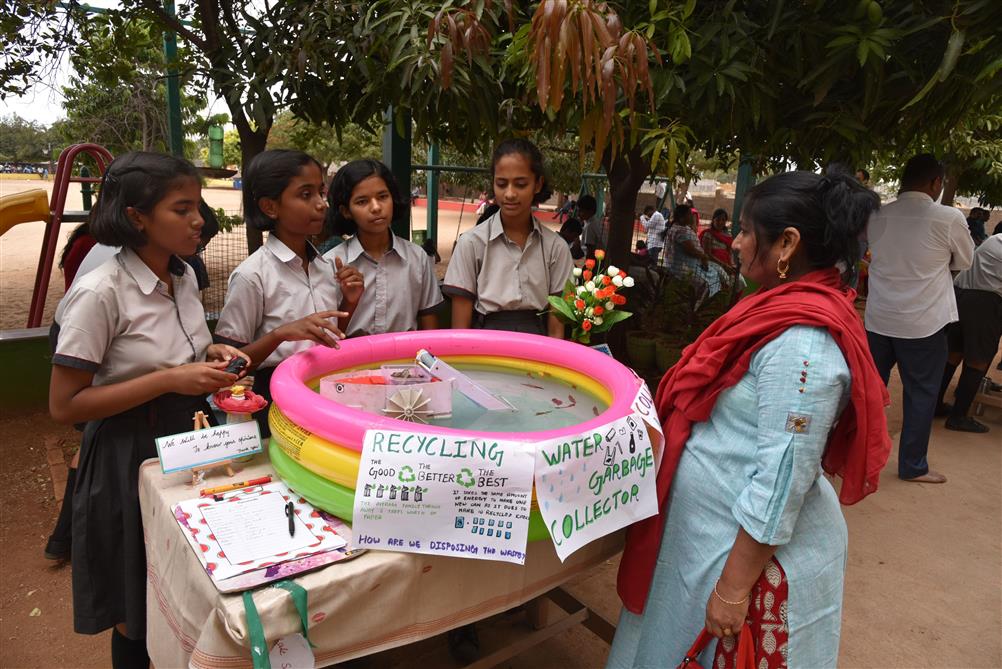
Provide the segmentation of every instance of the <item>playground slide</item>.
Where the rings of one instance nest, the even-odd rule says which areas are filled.
[[[35,221],[49,221],[50,213],[47,191],[43,189],[32,189],[18,193],[0,197],[0,237],[17,224]]]

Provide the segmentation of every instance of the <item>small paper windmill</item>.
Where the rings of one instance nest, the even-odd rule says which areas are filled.
[[[430,399],[419,389],[404,387],[396,392],[387,399],[387,407],[382,411],[392,418],[410,422],[428,423],[427,417],[432,413],[427,409]]]

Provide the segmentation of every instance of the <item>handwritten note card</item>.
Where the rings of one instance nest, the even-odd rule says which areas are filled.
[[[263,451],[257,422],[252,420],[247,422],[222,425],[206,429],[170,435],[155,439],[163,472],[167,473],[209,465],[215,462],[246,456]]]
[[[534,449],[531,444],[467,437],[369,430],[365,436],[354,502],[354,546],[409,552],[524,563],[530,511]]]
[[[587,543],[636,521],[656,514],[658,510],[655,482],[655,458],[644,420],[635,413],[607,424],[589,433],[539,443],[536,458],[535,485],[541,513],[551,535],[557,554],[561,561]]]

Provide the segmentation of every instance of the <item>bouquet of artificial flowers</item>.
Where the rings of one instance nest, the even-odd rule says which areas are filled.
[[[608,331],[614,324],[631,317],[632,313],[618,309],[626,303],[626,297],[617,293],[620,288],[634,286],[634,280],[625,272],[612,265],[604,267],[605,252],[600,249],[595,251],[595,259],[586,259],[584,268],[574,268],[572,277],[567,281],[563,296],[549,296],[549,302],[560,320],[573,326],[572,339],[583,344],[590,344],[592,334]]]

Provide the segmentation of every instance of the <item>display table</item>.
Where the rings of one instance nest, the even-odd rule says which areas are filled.
[[[352,560],[337,563],[294,579],[308,591],[310,632],[318,666],[325,666],[424,639],[513,608],[541,595],[620,552],[624,538],[622,530],[591,543],[561,563],[548,540],[528,544],[526,565],[374,550]],[[170,511],[171,504],[197,496],[187,472],[163,475],[156,458],[141,465],[139,489],[148,560],[148,650],[156,669],[188,668],[250,669],[249,642],[241,594],[220,594],[198,562]],[[300,631],[299,617],[287,592],[266,586],[254,591],[254,600],[262,620],[270,649],[277,639]],[[231,479],[212,476],[204,485],[213,486],[235,480],[243,480],[274,473],[264,454],[257,456]],[[582,623],[586,609],[577,616]]]

